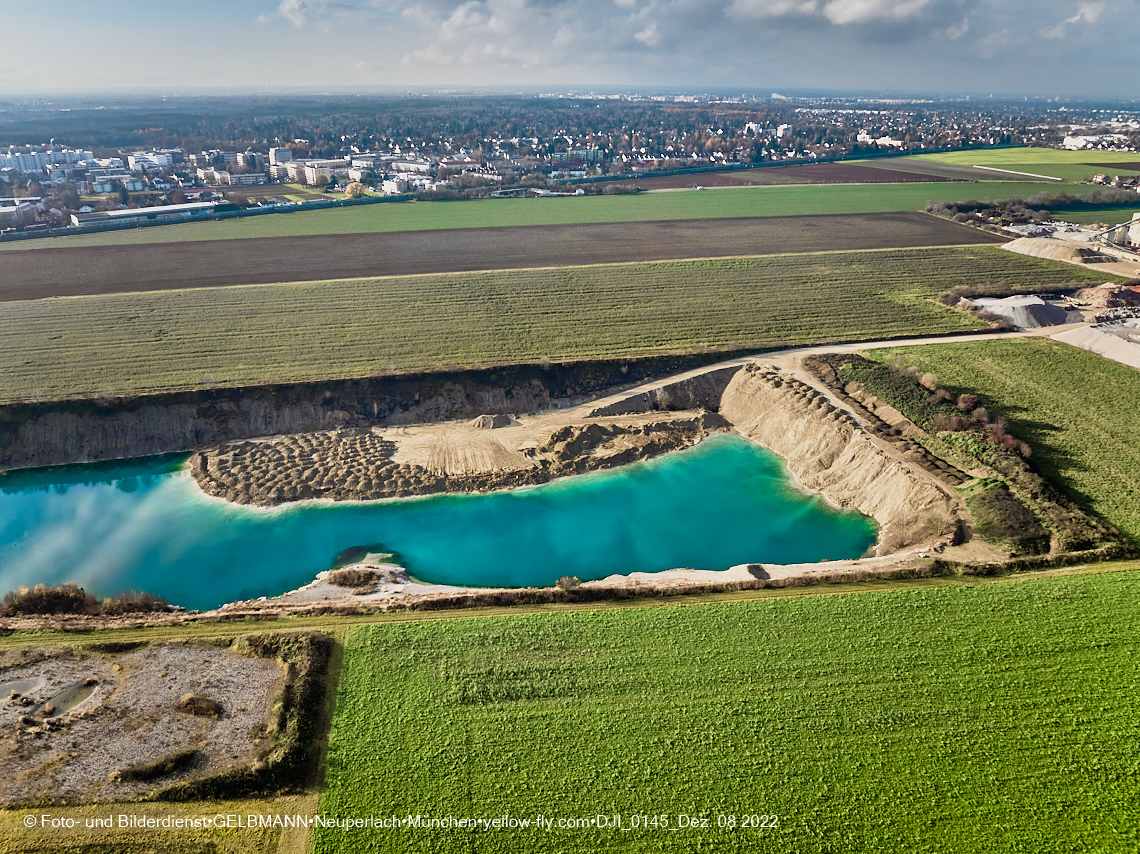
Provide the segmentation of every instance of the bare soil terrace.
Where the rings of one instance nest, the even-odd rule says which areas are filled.
[[[398,275],[546,267],[752,255],[1000,243],[1001,238],[924,214],[906,212],[851,215],[827,215],[463,229],[437,231],[255,239],[224,241],[51,249],[5,254],[0,301],[30,300],[51,297]]]

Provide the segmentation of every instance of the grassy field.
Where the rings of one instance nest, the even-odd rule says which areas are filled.
[[[1073,212],[1065,211],[1057,211],[1053,213],[1053,219],[1084,225],[1088,225],[1102,223],[1106,225],[1114,225],[1130,221],[1133,215],[1140,212],[1140,207],[1106,207],[1096,209]]]
[[[937,345],[868,351],[867,357],[886,362],[897,354],[908,363],[937,374],[946,388],[955,394],[970,392],[979,394],[991,415],[1005,417],[1010,421],[1010,432],[1032,444],[1034,463],[1074,497],[1140,544],[1140,445],[1137,441],[1136,415],[1140,410],[1140,371],[1058,342],[1035,338],[1019,340]]]
[[[487,227],[819,214],[919,211],[930,201],[999,200],[1013,195],[1028,196],[1042,190],[1038,183],[994,182],[976,185],[952,185],[933,183],[821,186],[783,186],[711,189],[700,192],[669,192],[635,195],[475,200],[469,201],[395,203],[265,216],[219,222],[188,224],[123,232],[63,237],[0,244],[0,251],[27,251],[42,248],[173,242]]]
[[[1104,164],[1140,162],[1140,156],[1133,152],[1074,151],[1040,148],[1015,148],[1010,149],[966,151],[916,155],[915,160],[962,166],[986,166],[1053,177],[1076,182],[1084,181],[1099,173],[1132,173],[1140,172],[1137,168],[1119,168],[1115,171]],[[1029,195],[1047,189],[1037,186]],[[1008,176],[1013,180],[1018,176]],[[990,173],[995,176],[1001,173]]]
[[[1004,285],[1027,292],[1049,284],[1104,280],[1104,274],[982,246],[927,249],[805,254],[736,259],[614,265],[219,288],[76,297],[8,303],[0,320],[0,402],[91,396],[123,396],[164,390],[345,378],[452,367],[673,353],[695,348],[719,349],[862,340],[976,329],[977,320],[939,305],[932,297],[955,285]]]
[[[1140,578],[1135,573],[1033,579],[1014,584],[634,611],[597,612],[358,628],[349,638],[330,750],[322,814],[349,816],[610,818],[610,828],[317,831],[316,851],[1129,851],[1140,830],[1135,804],[1140,696],[1132,689],[1140,672]],[[676,828],[681,814],[709,820],[710,828],[634,829],[634,816],[664,816]],[[741,829],[743,815],[777,816],[776,828]],[[717,827],[735,815],[736,829]]]

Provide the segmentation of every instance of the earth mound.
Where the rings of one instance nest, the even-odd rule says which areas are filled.
[[[1132,288],[1109,282],[1098,286],[1085,289],[1077,293],[1077,298],[1095,308],[1107,308],[1140,305],[1140,292]]]
[[[481,415],[469,422],[469,426],[478,429],[495,429],[510,426],[512,422],[510,416],[499,414],[494,415]]]
[[[1070,312],[1058,306],[1050,304],[1037,296],[1014,296],[1006,298],[980,298],[972,301],[966,300],[971,307],[989,312],[1023,329],[1029,329],[1061,325],[1080,320],[1080,313]]]

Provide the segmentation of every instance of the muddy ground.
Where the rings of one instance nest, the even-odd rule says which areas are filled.
[[[462,229],[439,231],[232,240],[126,246],[47,249],[5,253],[0,301],[37,299],[46,297],[379,276],[787,253],[921,247],[1002,242],[1002,238],[921,213],[884,213],[876,214],[711,219],[676,221]]]

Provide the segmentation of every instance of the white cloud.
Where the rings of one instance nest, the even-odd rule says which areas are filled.
[[[651,23],[646,28],[634,35],[636,40],[650,47],[656,46],[660,41],[661,37],[657,27],[656,23]]]
[[[453,40],[462,33],[483,28],[490,19],[485,5],[477,0],[469,0],[456,8],[451,15],[442,25],[442,37],[446,40]]]
[[[425,48],[404,55],[402,61],[404,65],[410,65],[418,63],[437,64],[448,64],[454,60],[454,55],[443,51],[437,44],[431,44]]]
[[[729,14],[738,17],[764,18],[797,15],[813,15],[818,11],[820,4],[817,0],[734,0],[728,8]]]
[[[562,26],[557,31],[551,43],[555,47],[565,47],[572,43],[576,38],[576,34],[573,29],[567,26]]]
[[[307,21],[307,15],[310,10],[309,4],[302,0],[282,0],[279,9],[279,14],[291,21],[294,25],[299,27],[304,25]]]
[[[277,19],[286,19],[298,29],[318,22],[326,27],[329,19],[351,22],[355,24],[369,23],[377,20],[381,15],[374,11],[362,8],[355,4],[333,0],[280,0],[277,12],[258,16],[259,23],[265,24]]]
[[[877,21],[906,21],[919,14],[932,4],[934,0],[830,0],[823,9],[823,14],[833,23],[841,25]]]
[[[1044,32],[1043,35],[1048,38],[1057,39],[1065,36],[1068,26],[1077,24],[1083,21],[1090,24],[1095,24],[1107,7],[1107,3],[1101,0],[1094,2],[1084,2],[1080,4],[1076,14]]]
[[[734,0],[728,7],[729,14],[737,17],[772,18],[799,16],[822,18],[838,25],[858,24],[878,21],[901,22],[912,19],[931,7],[936,0]]]
[[[946,31],[948,38],[952,40],[956,40],[967,34],[970,30],[969,18],[964,18],[960,24],[949,27]]]

